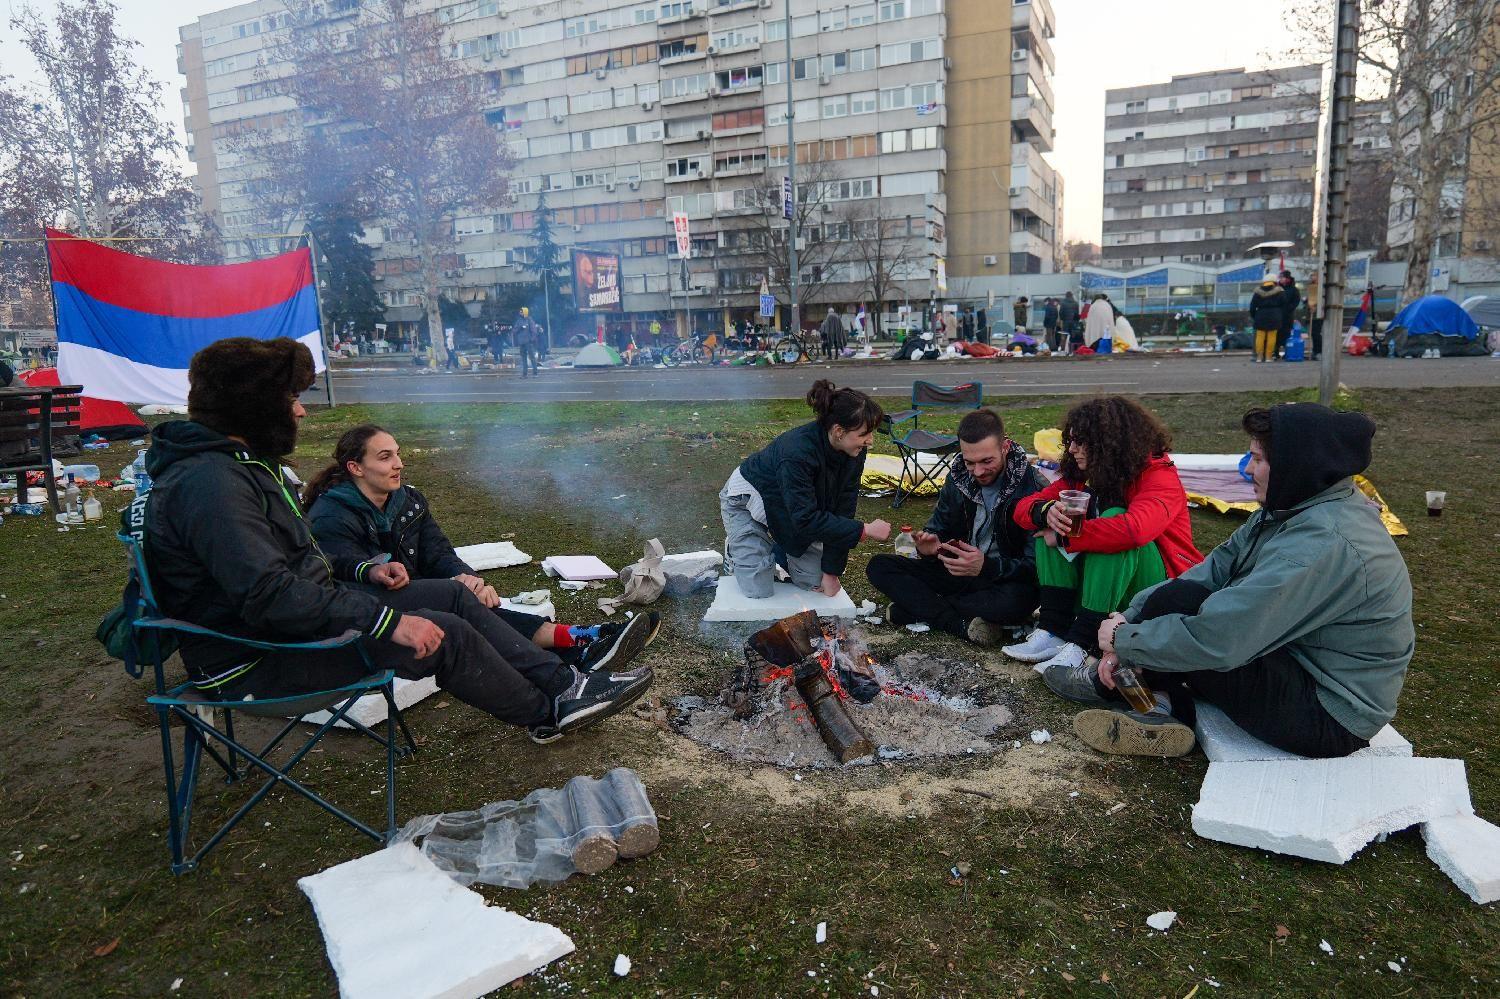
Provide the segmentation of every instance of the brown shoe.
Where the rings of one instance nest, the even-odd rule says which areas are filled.
[[[1195,745],[1194,731],[1165,712],[1140,713],[1120,708],[1085,710],[1074,717],[1074,731],[1084,743],[1101,753],[1121,755],[1167,757],[1181,757],[1191,752]]]

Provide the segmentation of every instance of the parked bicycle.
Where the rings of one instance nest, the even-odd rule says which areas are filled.
[[[772,352],[778,363],[793,364],[812,360],[807,339],[802,333],[789,332],[775,342]]]
[[[667,367],[675,367],[685,363],[700,363],[711,364],[715,363],[719,340],[718,335],[714,333],[707,334],[695,333],[692,337],[667,348],[660,359]]]

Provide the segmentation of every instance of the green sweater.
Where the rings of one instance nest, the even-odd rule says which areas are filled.
[[[1404,560],[1377,514],[1347,478],[1276,517],[1261,510],[1202,562],[1179,576],[1214,590],[1195,616],[1170,615],[1148,621],[1136,621],[1149,589],[1136,596],[1114,638],[1117,655],[1126,663],[1160,671],[1232,670],[1283,647],[1315,679],[1320,702],[1333,717],[1358,738],[1369,739],[1393,719],[1403,680],[1414,650],[1411,585]]]

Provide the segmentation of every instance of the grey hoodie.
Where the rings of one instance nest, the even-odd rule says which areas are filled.
[[[1277,649],[1285,649],[1315,680],[1321,705],[1357,738],[1370,739],[1395,716],[1397,701],[1414,648],[1411,586],[1405,562],[1378,515],[1349,478],[1368,464],[1373,424],[1360,414],[1336,413],[1311,403],[1274,407],[1268,504],[1198,565],[1179,576],[1214,590],[1196,616],[1170,615],[1148,621],[1136,621],[1150,589],[1136,595],[1114,639],[1116,652],[1125,663],[1163,671],[1232,670]]]

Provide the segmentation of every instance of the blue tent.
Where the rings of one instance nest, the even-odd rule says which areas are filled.
[[[1406,306],[1390,323],[1390,329],[1404,329],[1408,335],[1424,335],[1433,334],[1458,337],[1474,340],[1480,329],[1473,319],[1456,301],[1437,295],[1430,295],[1419,299]]]

